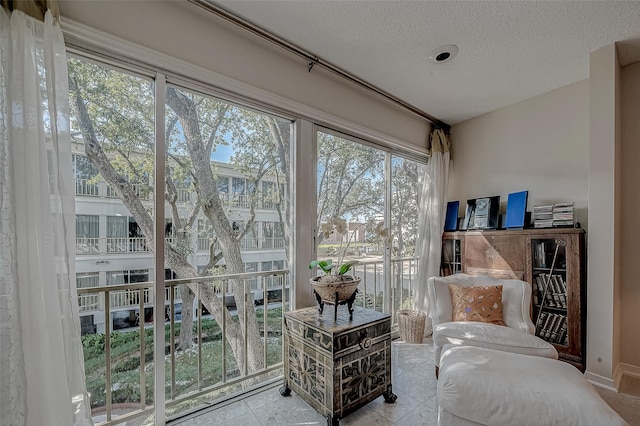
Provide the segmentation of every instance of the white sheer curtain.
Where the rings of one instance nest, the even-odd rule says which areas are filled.
[[[450,142],[444,131],[436,128],[431,135],[431,155],[427,164],[424,168],[421,177],[421,184],[422,190],[420,198],[418,238],[416,244],[416,254],[419,260],[415,308],[428,313],[429,306],[426,288],[426,280],[432,276],[439,275],[442,238],[446,212],[446,199],[448,187],[450,158]],[[432,328],[428,318],[425,330],[425,335],[431,335]]]
[[[9,13],[0,8],[0,249],[0,425],[46,425],[63,426],[92,424],[84,380],[84,371],[75,279],[74,257],[75,237],[74,198],[71,170],[69,107],[66,57],[62,32],[49,11],[42,22],[17,11]]]

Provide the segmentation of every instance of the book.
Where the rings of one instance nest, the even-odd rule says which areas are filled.
[[[566,283],[562,275],[555,275],[554,279],[555,279],[556,288],[559,296],[561,307],[566,309],[567,307],[567,292]]]
[[[556,317],[554,323],[551,328],[550,331],[550,341],[555,343],[558,339],[558,332],[560,328],[561,318],[559,315],[553,315]]]
[[[557,314],[556,316],[558,317],[556,322],[555,322],[551,331],[551,341],[555,343],[559,343],[561,341],[560,338],[560,332],[562,325],[562,324],[566,324],[566,316]]]
[[[564,316],[563,321],[560,328],[558,339],[558,343],[562,344],[566,346],[568,345],[567,324],[567,318],[568,317]]]
[[[541,312],[538,317],[536,325],[536,334],[538,337],[542,337],[545,322],[548,320],[548,315],[550,315],[546,312]]]
[[[560,227],[573,226],[574,222],[574,202],[566,202],[564,203],[557,203],[553,205],[552,214],[552,225],[555,227]]]
[[[563,278],[560,276],[555,274],[551,276],[551,281],[553,289],[554,297],[557,307],[562,308],[566,308],[566,300],[564,296],[564,292],[559,281]]]
[[[553,205],[542,205],[538,206],[534,206],[533,217],[534,224],[534,228],[545,228],[553,226]]]
[[[551,338],[552,333],[551,332],[554,328],[559,316],[555,314],[549,314],[550,319],[547,323],[544,328],[544,337],[546,340],[550,340]]]

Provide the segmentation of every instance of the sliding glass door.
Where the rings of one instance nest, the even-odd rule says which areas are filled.
[[[413,285],[417,264],[414,258],[415,238],[417,234],[418,184],[419,163],[365,141],[325,129],[316,132],[317,160],[317,222],[316,249],[319,260],[332,259],[333,262],[358,261],[353,270],[361,280],[355,304],[394,314],[398,309],[411,307],[413,299]],[[336,218],[345,220],[346,229],[343,234],[328,226]]]

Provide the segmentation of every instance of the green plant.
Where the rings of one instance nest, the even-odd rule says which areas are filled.
[[[350,232],[346,220],[342,218],[334,218],[329,222],[321,224],[321,230],[325,238],[329,238],[332,233],[336,232],[341,235],[340,244],[336,253],[338,262],[334,263],[332,259],[315,260],[309,263],[309,269],[317,267],[327,276],[332,275],[340,277],[350,271],[352,267],[358,264],[359,260],[354,259],[346,261],[345,260],[350,245],[353,241],[356,235],[356,231],[363,226],[371,227],[371,223],[360,223]],[[388,230],[384,226],[384,222],[379,222],[373,227],[372,231],[386,242],[389,238]],[[346,244],[343,243],[343,235],[348,235]]]

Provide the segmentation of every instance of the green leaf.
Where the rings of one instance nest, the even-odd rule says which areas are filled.
[[[317,266],[318,267],[326,274],[330,273],[333,267],[332,261],[333,260],[330,259],[326,260],[319,260],[321,261],[316,260],[309,263],[309,269],[311,269]]]
[[[359,261],[357,260],[352,260],[342,264],[339,269],[339,275],[343,275],[348,272],[351,268],[353,266],[359,263]]]

